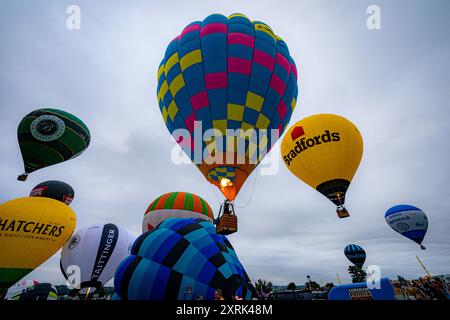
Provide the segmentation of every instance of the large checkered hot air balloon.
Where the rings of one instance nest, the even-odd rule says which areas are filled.
[[[168,218],[157,227],[141,235],[134,243],[131,251],[131,255],[124,259],[116,270],[114,281],[115,291],[119,298],[123,300],[214,300],[215,289],[221,289],[225,297],[237,296],[249,300],[254,296],[255,290],[232,246],[225,236],[216,234],[214,227],[210,222],[199,218]]]
[[[218,14],[212,14],[204,20],[191,23],[169,44],[158,71],[157,96],[160,110],[167,128],[208,181],[218,187],[228,201],[233,201],[247,178],[285,130],[295,106],[298,91],[296,67],[285,42],[273,32],[271,28],[263,22],[251,21],[243,14],[233,14],[228,17]]]

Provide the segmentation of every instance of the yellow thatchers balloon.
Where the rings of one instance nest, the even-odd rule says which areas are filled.
[[[12,285],[41,264],[59,250],[70,237],[74,230],[76,223],[76,218],[75,214],[70,207],[63,203],[54,199],[39,197],[26,197],[12,200],[0,205],[0,288],[6,288]]]
[[[300,179],[324,195],[331,201],[338,206],[338,214],[341,218],[349,215],[343,206],[345,201],[345,194],[362,158],[363,142],[360,132],[353,123],[341,116],[330,114],[319,114],[302,119],[290,128],[282,140],[281,149],[281,154],[284,161],[289,170]]]

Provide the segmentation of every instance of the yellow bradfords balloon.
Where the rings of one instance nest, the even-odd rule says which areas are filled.
[[[76,225],[76,216],[72,209],[64,203],[53,199],[40,197],[26,197],[12,200],[0,205],[0,288],[8,288],[45,261],[60,249],[69,238],[73,232]]]
[[[302,119],[290,128],[282,140],[281,149],[282,157],[289,170],[300,179],[324,195],[331,201],[338,206],[338,217],[347,217],[348,213],[343,206],[345,201],[345,194],[362,158],[363,142],[360,132],[353,123],[341,116],[330,114],[319,114]]]

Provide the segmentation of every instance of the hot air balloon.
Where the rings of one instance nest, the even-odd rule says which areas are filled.
[[[129,231],[112,223],[106,224],[97,224],[77,230],[70,239],[64,246],[61,252],[60,268],[65,278],[68,279],[68,274],[73,272],[69,267],[78,265],[80,273],[80,283],[76,284],[80,293],[93,292],[101,287],[113,277],[116,269],[119,264],[130,252],[132,244],[135,238]]]
[[[23,292],[19,295],[17,300],[23,300],[27,301],[38,300],[57,300],[58,298],[58,294],[57,290],[52,284],[48,283],[40,283],[28,288]]]
[[[133,244],[131,255],[124,259],[117,269],[114,280],[116,294],[123,300],[193,300],[197,299],[214,300],[215,289],[221,289],[225,297],[237,295],[247,300],[252,298],[255,291],[250,281],[232,246],[225,236],[216,234],[214,226],[210,222],[197,218],[168,218],[156,228],[141,235]]]
[[[70,237],[76,225],[76,218],[75,214],[70,207],[58,201],[52,199],[40,197],[26,197],[12,200],[0,205],[0,288],[8,288],[22,278],[57,252]]]
[[[390,208],[385,214],[385,219],[387,223],[391,228],[405,237],[410,239],[420,245],[421,249],[423,250],[426,248],[421,244],[424,238],[427,231],[428,225],[428,219],[425,213],[420,209],[414,206],[410,205],[397,205]]]
[[[349,260],[356,266],[361,269],[363,266],[366,259],[366,253],[362,247],[358,245],[354,244],[348,244],[344,249],[344,253]]]
[[[143,232],[145,232],[153,229],[160,223],[166,219],[171,217],[188,218],[190,217],[195,218],[200,218],[212,222],[214,218],[212,210],[208,203],[199,196],[185,192],[170,192],[159,197],[150,204],[144,215],[142,227]]]
[[[86,150],[90,142],[90,134],[88,128],[80,119],[69,113],[61,110],[53,109],[39,109],[30,113],[22,119],[18,127],[18,140],[24,164],[25,172],[17,178],[19,181],[26,181],[28,174],[45,167],[59,163],[76,157]]]
[[[283,138],[281,146],[281,154],[287,168],[296,176],[307,184],[321,193],[337,206],[337,213],[340,218],[349,217],[348,211],[344,207],[346,192],[362,158],[363,148],[363,141],[359,130],[353,123],[341,116],[330,114],[318,114],[302,119],[291,127]]]
[[[269,26],[259,21],[251,21],[243,14],[233,14],[228,17],[218,14],[212,14],[204,20],[191,23],[168,46],[158,71],[157,96],[161,113],[168,130],[206,179],[220,190],[226,199],[220,211],[226,214],[235,212],[230,202],[234,200],[245,181],[263,158],[271,149],[285,129],[295,108],[298,90],[296,67],[285,42],[273,32]]]
[[[34,187],[30,193],[30,197],[42,197],[51,198],[62,202],[66,204],[66,205],[70,205],[73,200],[74,196],[74,191],[72,187],[68,184],[60,181],[53,180],[47,181],[41,183]]]
[[[26,289],[38,284],[38,281],[34,280],[30,280],[28,279],[26,280],[22,280],[16,283],[8,289],[5,298],[5,300],[19,300],[20,296]]]

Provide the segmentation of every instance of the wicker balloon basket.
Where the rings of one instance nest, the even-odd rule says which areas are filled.
[[[338,207],[336,212],[339,218],[346,218],[350,216],[348,210],[346,208],[342,207]]]
[[[236,232],[237,230],[237,216],[234,214],[224,213],[218,220],[218,222],[216,226],[216,232],[217,234],[228,235]]]

